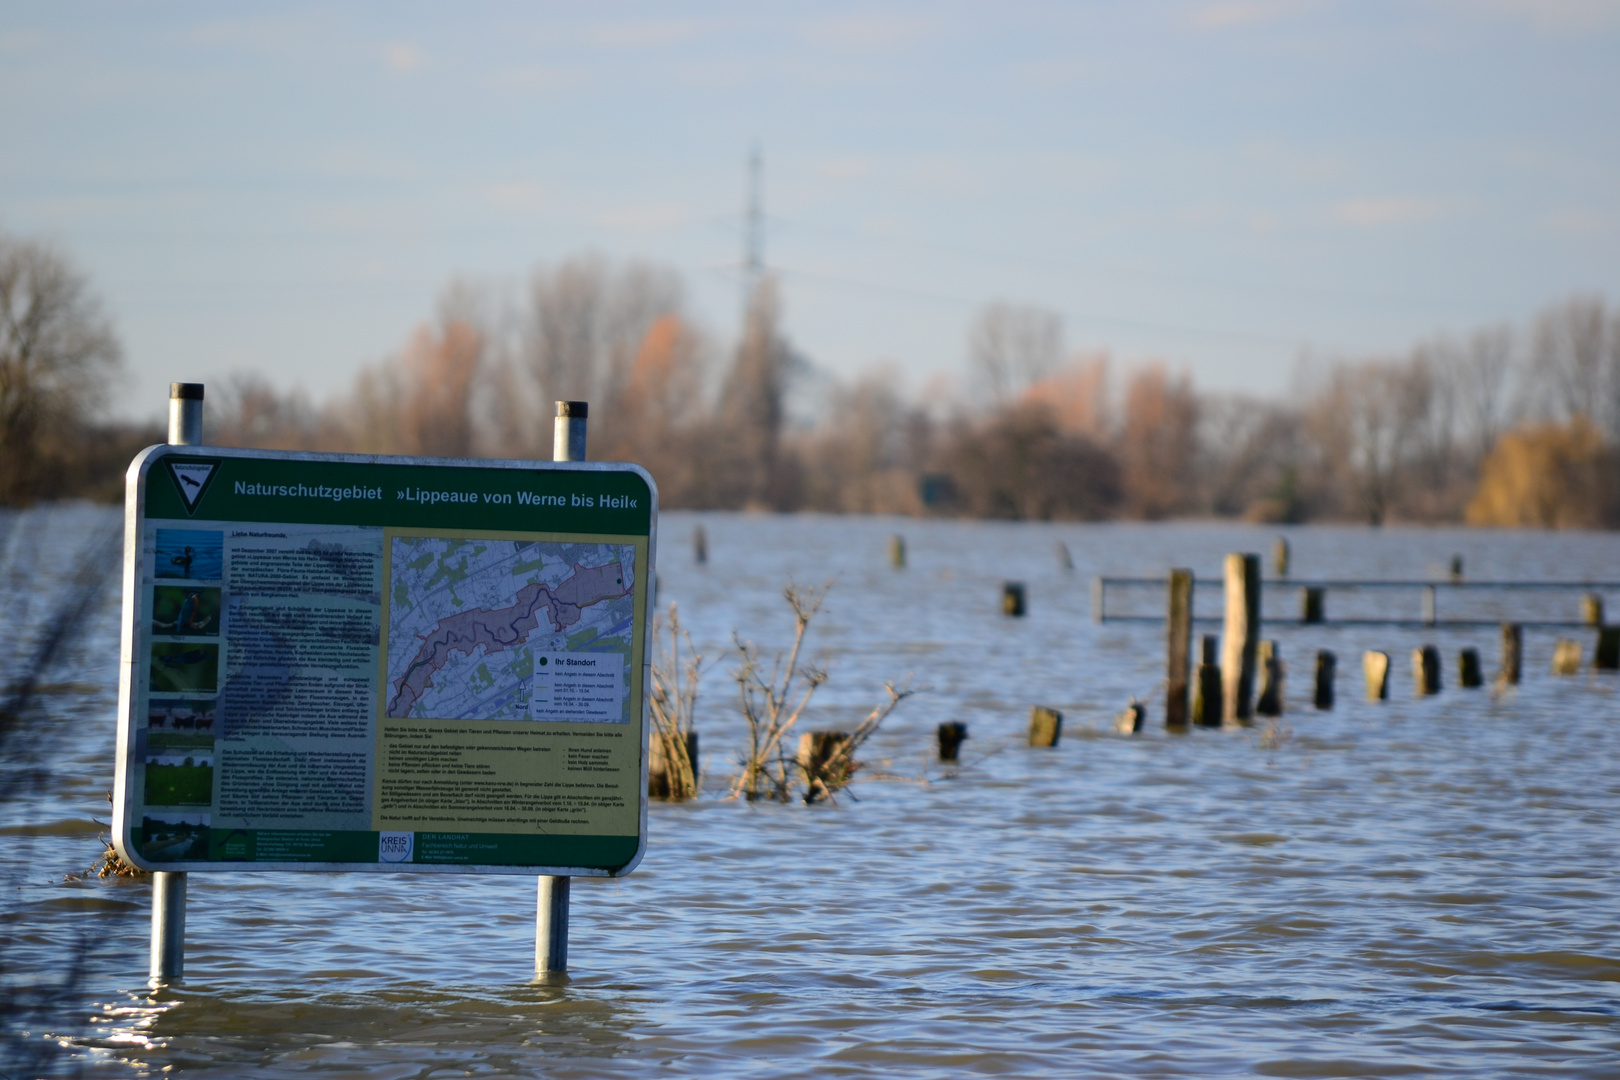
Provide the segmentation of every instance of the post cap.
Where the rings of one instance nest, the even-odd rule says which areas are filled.
[[[202,401],[204,397],[204,384],[196,383],[170,382],[170,400],[191,400]]]
[[[556,408],[556,418],[571,418],[584,419],[588,418],[588,401],[569,401],[559,400],[555,402]]]

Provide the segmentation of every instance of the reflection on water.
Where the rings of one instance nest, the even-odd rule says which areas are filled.
[[[57,734],[44,795],[6,806],[0,846],[10,878],[3,960],[8,985],[55,975],[81,929],[90,933],[83,973],[27,1037],[69,1040],[46,1070],[106,1077],[150,1073],[533,1076],[1080,1075],[1613,1075],[1620,1048],[1614,812],[1620,804],[1620,679],[1548,675],[1553,635],[1527,633],[1525,685],[1507,697],[1455,689],[1450,675],[1463,645],[1495,658],[1495,632],[1288,626],[1274,633],[1294,675],[1281,725],[1171,737],[1162,727],[1160,627],[1089,622],[1090,574],[1157,574],[1174,564],[1212,575],[1226,550],[1267,551],[1272,532],[1225,525],[1055,526],[704,515],[711,561],[692,564],[689,515],[664,515],[660,591],[714,655],[735,628],[771,647],[789,637],[782,584],[838,578],[812,639],[833,669],[816,727],[843,724],[878,700],[883,680],[909,675],[923,688],[870,744],[871,778],[833,806],[747,806],[718,800],[740,734],[725,660],[710,670],[699,712],[709,796],[694,805],[652,807],[649,856],[629,879],[576,886],[568,984],[532,984],[533,879],[241,874],[192,877],[185,986],[153,995],[144,988],[149,890],[141,884],[60,880],[91,861],[111,768],[117,610],[110,595],[26,719]],[[1455,552],[1478,578],[1620,578],[1613,536],[1315,528],[1290,531],[1296,576],[1440,576]],[[1446,653],[1448,685],[1438,698],[1414,698],[1405,654],[1428,641]],[[1315,649],[1339,654],[1338,710],[1323,715],[1303,707]],[[1361,701],[1357,655],[1376,646],[1395,658],[1388,703]],[[1021,745],[1030,704],[1063,709],[1064,739],[1051,751]],[[970,726],[961,769],[933,762],[933,727],[947,719]],[[1149,701],[1149,729],[1133,739],[1108,733],[1111,719],[1131,694]],[[1027,582],[1029,618],[999,615],[1000,583]],[[906,533],[909,567],[887,568],[886,537]],[[1077,565],[1065,572],[1052,553],[1061,538]],[[48,590],[50,573],[7,588]]]

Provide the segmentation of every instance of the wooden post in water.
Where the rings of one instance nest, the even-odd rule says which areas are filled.
[[[1260,687],[1254,710],[1257,715],[1280,716],[1283,712],[1283,688],[1284,666],[1280,658],[1276,641],[1267,639],[1259,642],[1257,667],[1260,677]]]
[[[1552,664],[1552,673],[1556,675],[1573,675],[1578,673],[1582,658],[1582,647],[1578,641],[1560,638],[1555,641]]]
[[[1368,651],[1364,653],[1363,663],[1367,697],[1368,701],[1382,701],[1388,699],[1388,677],[1390,662],[1388,654],[1380,651]]]
[[[1223,690],[1221,673],[1217,657],[1217,638],[1213,635],[1202,635],[1201,640],[1201,657],[1195,680],[1192,718],[1194,723],[1203,726],[1219,727],[1221,720]]]
[[[695,564],[704,565],[708,559],[708,547],[706,531],[702,523],[698,523],[694,527],[692,536]]]
[[[1581,602],[1582,622],[1586,626],[1601,627],[1604,623],[1604,600],[1601,594],[1593,592],[1584,595]]]
[[[1332,709],[1334,704],[1334,683],[1336,672],[1336,655],[1329,650],[1319,650],[1316,655],[1314,698],[1313,702],[1316,709],[1326,711]]]
[[[1028,744],[1032,747],[1051,748],[1057,745],[1061,734],[1062,716],[1059,711],[1035,705],[1031,712],[1028,739]]]
[[[1458,554],[1452,557],[1449,568],[1450,578],[1453,583],[1459,583],[1463,581],[1464,577],[1464,561],[1462,555]]]
[[[1432,645],[1424,645],[1414,649],[1412,655],[1414,686],[1416,696],[1425,696],[1437,694],[1441,691],[1441,662],[1438,648]]]
[[[1522,669],[1522,625],[1514,623],[1502,623],[1501,628],[1501,642],[1500,669],[1497,680],[1499,687],[1520,684]]]
[[[855,769],[855,762],[849,759],[846,751],[851,739],[850,733],[839,731],[811,731],[801,734],[796,759],[804,777],[808,789],[807,801],[814,801],[818,786],[824,794],[836,790],[845,784]]]
[[[1324,604],[1325,590],[1320,587],[1304,587],[1300,590],[1301,596],[1301,622],[1308,624],[1318,624],[1324,621]]]
[[[1620,670],[1620,626],[1599,626],[1592,667],[1596,670]]]
[[[943,761],[958,761],[961,743],[969,736],[966,723],[953,721],[939,724],[937,730],[939,758]]]
[[[1469,647],[1462,649],[1459,655],[1459,686],[1463,688],[1477,688],[1482,686],[1483,681],[1480,657],[1477,649]]]
[[[1248,722],[1252,716],[1255,662],[1260,623],[1261,581],[1259,555],[1234,553],[1226,556],[1225,569],[1226,608],[1222,652],[1223,697],[1222,722]]]
[[[1167,657],[1166,724],[1173,727],[1185,726],[1189,719],[1189,687],[1191,638],[1193,610],[1193,573],[1190,569],[1179,568],[1170,570],[1167,589]]]
[[[1003,614],[1010,617],[1023,617],[1026,613],[1026,593],[1024,584],[1020,582],[1006,582],[1003,587],[1002,596],[1002,606]]]
[[[1279,536],[1274,540],[1273,549],[1273,559],[1275,575],[1280,578],[1288,578],[1290,570],[1290,546],[1288,541],[1285,537]]]
[[[1065,542],[1058,540],[1054,546],[1054,553],[1059,567],[1066,572],[1074,571],[1074,564],[1070,551]]]
[[[892,568],[900,569],[906,567],[906,544],[903,536],[899,534],[894,534],[890,536],[888,543],[889,561]]]
[[[1105,588],[1104,579],[1100,576],[1093,576],[1091,584],[1091,601],[1093,622],[1101,624],[1105,621]]]
[[[1432,626],[1437,623],[1437,598],[1435,586],[1430,585],[1423,588],[1422,597],[1422,620],[1425,625]]]
[[[1115,733],[1124,734],[1136,734],[1141,732],[1145,723],[1146,711],[1144,706],[1132,697],[1124,711],[1115,720],[1114,729]]]

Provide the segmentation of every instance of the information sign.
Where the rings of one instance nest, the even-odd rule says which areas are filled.
[[[158,445],[137,456],[128,474],[115,843],[126,861],[147,870],[399,870],[593,876],[620,876],[638,863],[645,841],[649,621],[657,515],[657,489],[636,465],[396,458]]]

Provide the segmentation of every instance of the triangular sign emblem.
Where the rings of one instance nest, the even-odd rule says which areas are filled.
[[[180,461],[171,459],[167,463],[171,475],[186,505],[188,513],[194,511],[199,501],[206,490],[218,466],[218,462]]]

